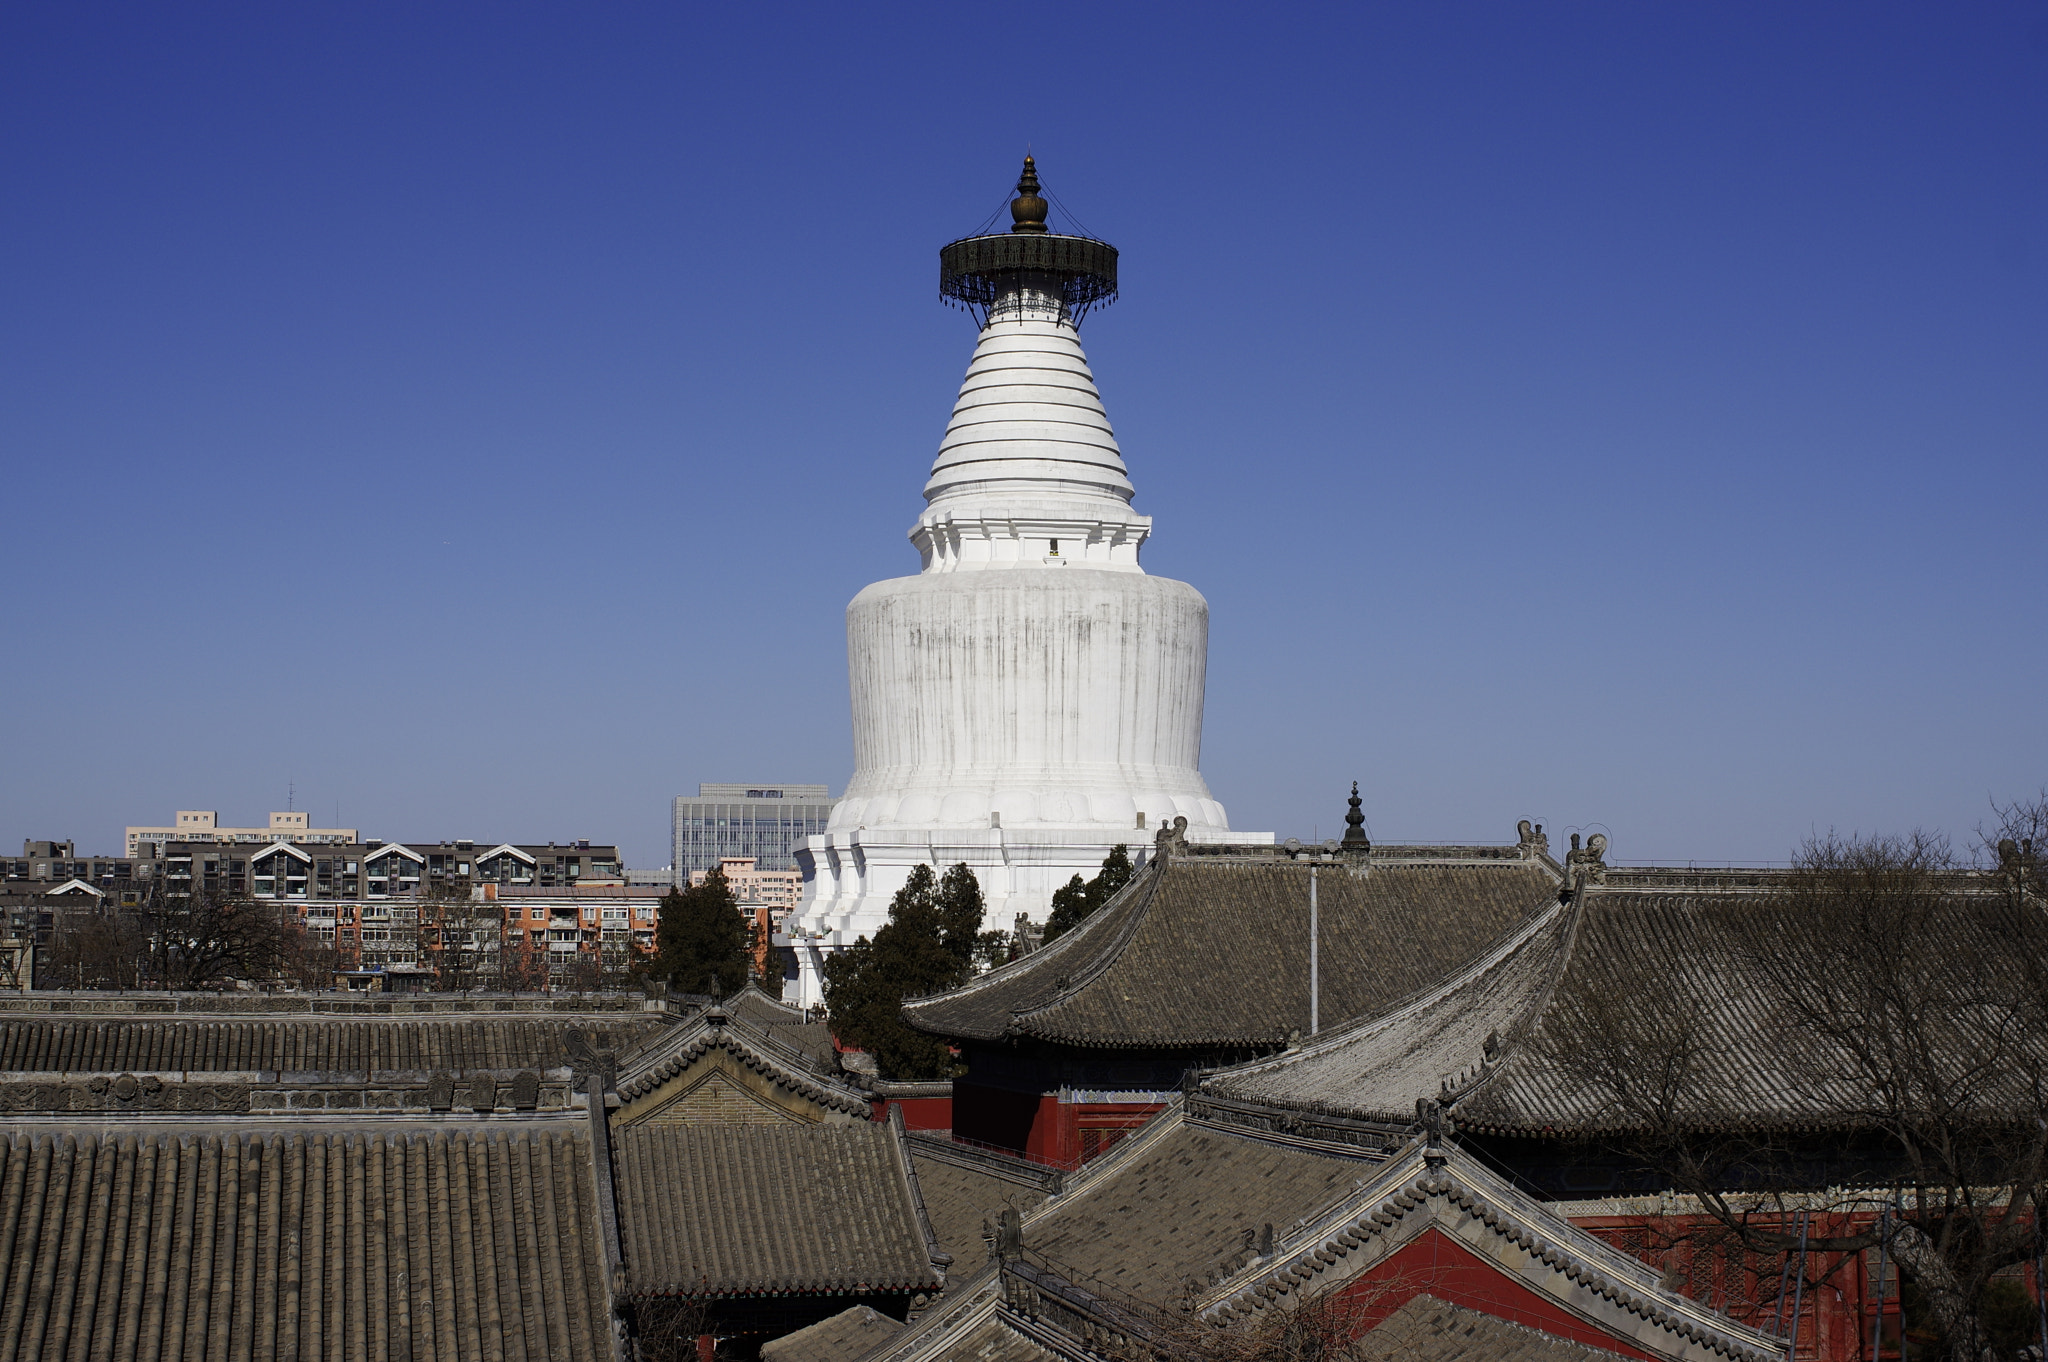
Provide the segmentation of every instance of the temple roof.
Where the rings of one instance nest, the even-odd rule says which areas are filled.
[[[1005,1209],[1022,1212],[1035,1208],[1060,1189],[1063,1180],[1059,1171],[999,1152],[957,1144],[943,1137],[914,1133],[907,1139],[927,1213],[939,1247],[964,1266],[984,1258],[983,1226],[993,1224]]]
[[[1455,975],[1379,1014],[1347,1025],[1278,1056],[1215,1072],[1203,1086],[1204,1093],[1291,1109],[1330,1112],[1405,1125],[1413,1119],[1418,1098],[1437,1099],[1474,1077],[1542,997],[1570,945],[1576,914],[1555,902],[1543,913],[1511,930]]]
[[[762,1345],[760,1352],[761,1362],[840,1362],[858,1357],[903,1328],[903,1324],[864,1305],[857,1305],[810,1326]]]
[[[939,1306],[860,1355],[868,1362],[1063,1362],[1101,1357],[1103,1352],[1078,1339],[1063,1339],[1067,1346],[1055,1351],[1040,1340],[1055,1332],[1045,1321],[1024,1320],[1004,1301],[1004,1275],[990,1266],[958,1288],[950,1288]],[[762,1356],[770,1362],[839,1362],[838,1356],[819,1347],[792,1347],[771,1357],[764,1347]],[[804,1336],[796,1333],[782,1342],[789,1343]]]
[[[1494,1062],[1467,1077],[1452,1108],[1460,1127],[1507,1134],[1614,1129],[1640,1124],[1631,1103],[1594,1073],[1584,1040],[1589,1000],[1609,1010],[1605,1023],[1646,1056],[1660,1046],[1659,1036],[1684,1031],[1683,1058],[1662,1098],[1671,1116],[1694,1128],[1839,1128],[1866,1124],[1885,1101],[1860,1078],[1858,1062],[1807,1031],[1773,1002],[1774,988],[1760,973],[1755,942],[1768,939],[1776,959],[1823,974],[1831,941],[1773,903],[1764,886],[1727,887],[1665,875],[1592,887],[1582,894],[1576,937],[1541,986],[1539,1005]],[[1971,999],[2002,988],[1983,973],[2013,960],[1985,935],[1992,927],[1978,910],[2003,899],[1982,893],[1981,884],[1932,913],[1916,946],[1917,965],[1955,973],[1939,990],[1961,1015]],[[2025,1083],[2014,1053],[2006,1053],[2012,1081]],[[1998,1100],[1989,1081],[1975,1088],[1985,1100]],[[2005,985],[2016,998],[2023,984],[2010,978]],[[2015,1091],[2015,1099],[2030,1112],[2033,1100]],[[2048,1058],[2037,1053],[2032,1069],[2039,1074]],[[1964,1027],[1953,1039],[1971,1044]]]
[[[904,1016],[920,1029],[959,1039],[1031,1038],[1074,1046],[1145,1048],[1271,1047],[1309,1029],[1308,862],[1172,856],[1152,862],[1110,903],[1061,940],[954,991],[909,1003]],[[1506,849],[1400,849],[1359,874],[1334,861],[1316,868],[1320,930],[1320,1014],[1325,1026],[1379,1012],[1465,965],[1505,931],[1543,915],[1557,900],[1558,877],[1548,861]]]
[[[1581,889],[1573,905],[1554,908],[1504,934],[1443,982],[1284,1054],[1208,1073],[1201,1084],[1202,1098],[1408,1125],[1421,1101],[1443,1101],[1461,1129],[1502,1134],[1581,1133],[1639,1125],[1638,1103],[1620,1090],[1635,1080],[1631,1064],[1663,1073],[1669,1088],[1654,1095],[1660,1111],[1694,1128],[1837,1128],[1865,1123],[1883,1102],[1861,1079],[1854,1056],[1832,1050],[1785,1014],[1762,970],[1756,942],[1769,940],[1774,968],[1804,968],[1823,978],[1833,941],[1773,895],[1788,882],[1782,872],[1611,871]],[[1924,967],[1957,974],[1936,991],[1960,1000],[2022,985],[1988,978],[2008,956],[1984,910],[2005,901],[1988,881],[1958,878],[1953,896],[1921,924]],[[1586,1027],[1597,1026],[1624,1048],[1604,1068]],[[1649,1063],[1661,1036],[1683,1037],[1672,1066]],[[1974,1086],[1982,1100],[1998,1101],[1994,1081]],[[1966,1026],[1957,1028],[1957,1045],[1973,1043]]]
[[[238,1356],[346,1357],[371,1362],[430,1355],[611,1359],[610,1310],[601,1263],[586,1121],[559,1120],[505,1126],[453,1125],[392,1129],[387,1121],[124,1131],[63,1127],[18,1131],[0,1145],[6,1216],[0,1242],[8,1352],[26,1356],[224,1358]]]
[[[640,1124],[615,1132],[620,1227],[632,1293],[693,1297],[934,1291],[941,1285],[900,1128],[894,1123],[709,1125]]]
[[[771,998],[751,979],[739,994],[726,1000],[724,1006],[733,1015],[744,1019],[786,1046],[806,1054],[824,1070],[836,1068],[836,1054],[829,1026],[823,1021],[812,1020],[804,1010]]]
[[[655,1091],[711,1049],[723,1050],[751,1070],[829,1111],[867,1119],[872,1107],[871,1099],[830,1065],[829,1032],[825,1058],[789,1043],[805,1037],[788,1024],[762,1025],[750,1019],[761,1014],[762,1007],[745,1005],[745,994],[733,1008],[717,1004],[641,1044],[621,1065],[616,1078],[616,1092],[629,1103]]]
[[[1684,1296],[1653,1267],[1573,1225],[1454,1145],[1416,1138],[1378,1162],[1191,1119],[1177,1106],[1069,1179],[1060,1193],[1022,1216],[1015,1243],[921,1320],[872,1349],[869,1358],[905,1361],[972,1356],[963,1341],[1033,1337],[1069,1341],[1123,1333],[1157,1352],[1197,1319],[1259,1330],[1268,1312],[1336,1294],[1388,1310],[1386,1350],[1361,1354],[1439,1359],[1510,1357],[1529,1362],[1592,1362],[1606,1345],[1667,1362],[1760,1362],[1782,1355],[1782,1343]],[[1409,1297],[1450,1291],[1498,1303],[1504,1314],[1531,1307],[1552,1322],[1549,1335],[1448,1309],[1436,1298],[1410,1308]]]
[[[1273,1228],[1285,1229],[1373,1175],[1372,1164],[1188,1122],[1172,1110],[1069,1178],[1062,1193],[1025,1216],[1027,1249],[1069,1280],[1093,1288],[1105,1288],[1160,1305],[1176,1302],[1189,1281],[1216,1278],[1242,1262]]]
[[[552,1070],[572,1063],[563,1041],[565,1028],[575,1023],[623,1048],[658,1032],[663,1022],[649,1014],[598,1013],[589,1015],[552,1011],[532,1016],[455,1015],[354,1017],[326,1016],[257,1017],[188,1013],[156,1017],[0,1016],[0,1071],[90,1073],[215,1071],[321,1073]]]

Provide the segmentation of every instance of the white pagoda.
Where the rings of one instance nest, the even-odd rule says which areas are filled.
[[[819,1002],[823,954],[875,932],[914,866],[969,864],[986,894],[989,927],[1009,929],[1023,912],[1042,922],[1054,892],[1076,873],[1088,878],[1119,842],[1141,863],[1160,828],[1183,825],[1188,841],[1271,840],[1233,833],[1199,772],[1207,639],[1207,602],[1191,585],[1145,574],[1139,556],[1152,522],[1131,508],[1134,491],[1078,337],[1081,318],[1116,295],[1117,250],[1100,240],[1049,232],[1034,163],[1026,157],[1008,233],[970,237],[941,248],[941,295],[975,312],[982,330],[924,493],[928,505],[909,534],[922,558],[921,574],[874,583],[848,606],[848,644],[856,770],[827,827],[797,853],[806,889],[787,929],[798,958],[801,1003]]]

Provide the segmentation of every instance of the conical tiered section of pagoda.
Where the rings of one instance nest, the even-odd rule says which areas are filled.
[[[1054,892],[1076,873],[1090,877],[1117,843],[1141,862],[1162,827],[1193,842],[1238,840],[1199,772],[1207,639],[1207,603],[1191,585],[1145,574],[1139,560],[1152,520],[1132,510],[1133,486],[1079,339],[1081,318],[1116,297],[1118,252],[1104,241],[1049,231],[1035,166],[1027,156],[1007,233],[968,237],[941,248],[941,296],[975,314],[982,331],[924,491],[927,507],[909,533],[922,558],[921,574],[871,584],[848,607],[848,643],[856,771],[828,826],[801,851],[806,897],[789,924],[805,1003],[817,1001],[823,954],[874,933],[914,866],[969,864],[982,882],[990,928],[1011,929],[1021,913],[1043,922]]]

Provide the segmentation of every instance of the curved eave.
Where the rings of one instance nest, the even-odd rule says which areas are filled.
[[[1326,1103],[1267,1097],[1252,1097],[1219,1087],[1204,1090],[1204,1096],[1214,1101],[1229,1104],[1231,1109],[1256,1114],[1270,1114],[1282,1116],[1306,1116],[1350,1123],[1407,1128],[1415,1124],[1415,1114],[1412,1108],[1406,1111],[1382,1111],[1367,1107],[1347,1107]]]
[[[1021,1021],[994,1039],[1027,1039],[1079,1049],[1148,1049],[1192,1052],[1219,1049],[1278,1049],[1287,1043],[1287,1035],[1243,1036],[1186,1036],[1160,1037],[1121,1033],[1071,1034],[1048,1028],[1038,1028]]]
[[[994,1041],[1026,1034],[1038,1035],[1025,1019],[1048,1012],[1077,997],[1116,962],[1132,939],[1151,905],[1152,893],[1169,862],[1165,859],[1150,859],[1112,899],[1052,945],[984,974],[957,989],[905,1003],[900,1014],[912,1028],[948,1039]],[[999,1026],[987,1021],[963,1024],[929,1016],[930,1010],[971,1005],[977,995],[1071,964],[1078,955],[1064,986],[1050,985],[1051,991],[1021,1008],[1009,1011]],[[1114,1039],[1092,1043],[1117,1044]]]
[[[794,1067],[790,1062],[750,1044],[750,1039],[733,1033],[730,1026],[716,1028],[706,1027],[700,1034],[682,1040],[670,1051],[646,1059],[644,1069],[617,1083],[617,1091],[624,1100],[634,1100],[666,1083],[711,1049],[721,1049],[748,1068],[786,1086],[823,1106],[852,1115],[867,1115],[873,1107],[868,1095],[854,1088],[840,1086]]]
[[[735,1284],[714,1286],[704,1283],[686,1287],[680,1284],[634,1287],[631,1294],[635,1296],[702,1300],[849,1295],[884,1293],[912,1293],[937,1289],[941,1283],[935,1272],[912,1279],[879,1279],[871,1281],[841,1281],[753,1286]]]
[[[1607,1123],[1576,1118],[1523,1118],[1503,1120],[1463,1115],[1453,1106],[1449,1113],[1460,1133],[1515,1138],[1548,1139],[1575,1139],[1648,1135],[1652,1128],[1639,1123]],[[1705,1134],[1838,1134],[1861,1131],[1879,1133],[1883,1123],[1853,1117],[1818,1114],[1741,1114],[1723,1118],[1678,1122],[1683,1131]]]

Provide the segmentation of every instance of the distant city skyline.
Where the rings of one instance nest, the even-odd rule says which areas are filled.
[[[1206,595],[1211,629],[1201,773],[1236,827],[1335,836],[1354,777],[1376,841],[1513,841],[1516,819],[1610,835],[1613,861],[1781,861],[1816,831],[1971,830],[2048,780],[2048,607],[2026,510],[2048,493],[2047,12],[2036,2],[1945,9],[1473,5],[1095,10],[1074,48],[1022,81],[961,59],[1016,43],[1005,11],[158,9],[119,22],[47,3],[0,9],[0,111],[15,129],[1,221],[17,265],[0,288],[0,421],[18,627],[1,698],[0,835],[119,853],[125,827],[196,807],[253,828],[278,808],[387,839],[592,837],[644,868],[668,862],[674,797],[706,776],[782,771],[843,789],[852,772],[844,608],[864,584],[918,571],[913,523],[974,327],[937,305],[936,251],[1005,203],[1029,146],[1064,221],[1121,249],[1121,298],[1082,331],[1152,536],[1143,566]]]

